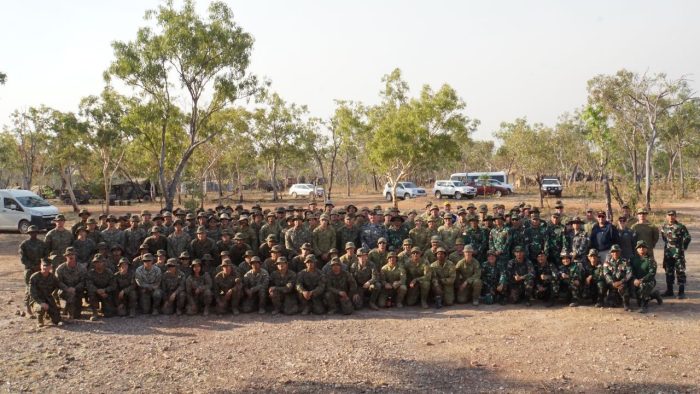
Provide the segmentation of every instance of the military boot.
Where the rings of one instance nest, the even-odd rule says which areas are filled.
[[[99,316],[97,310],[95,309],[93,309],[91,314],[90,321],[95,321],[99,320]]]
[[[44,315],[43,311],[37,314],[37,326],[39,327],[43,327],[44,325]]]
[[[658,305],[662,305],[663,301],[663,300],[658,290],[654,290],[651,295],[652,298],[656,300]]]
[[[647,311],[648,300],[644,300],[641,302],[641,306],[638,312],[643,314],[648,312]]]
[[[623,305],[624,311],[630,311],[632,310],[630,306],[630,297],[628,296],[623,296]]]
[[[129,314],[129,318],[134,318],[136,316],[136,312],[135,308],[130,308]]]
[[[684,289],[685,285],[679,285],[677,299],[685,299],[686,297],[684,293]]]
[[[435,298],[435,308],[437,309],[441,309],[443,307],[442,298],[443,297],[437,296]]]
[[[379,310],[379,307],[374,302],[370,301],[369,304],[369,308],[372,310]]]
[[[667,281],[667,288],[665,292],[663,294],[664,297],[673,297],[674,295],[673,286],[673,282],[671,282]]]

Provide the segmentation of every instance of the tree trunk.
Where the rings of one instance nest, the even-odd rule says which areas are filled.
[[[651,208],[651,188],[652,180],[651,163],[653,151],[653,143],[656,139],[652,136],[651,143],[647,144],[646,148],[645,161],[645,208],[649,211]]]
[[[577,164],[576,162],[569,178],[569,187],[575,180],[576,176],[579,166],[578,162]]]
[[[669,164],[669,169],[666,178],[666,183],[668,184],[672,184],[674,176],[674,167],[678,152],[673,152],[670,159]]]
[[[611,201],[612,203],[609,178],[607,174],[603,175],[604,190],[606,201],[606,208],[608,220],[611,222],[613,222],[612,210],[612,206]]]
[[[685,198],[685,188],[684,173],[683,164],[682,147],[679,147],[678,152],[679,169],[680,191],[681,198]]]
[[[372,172],[374,188],[374,191],[377,192],[378,190],[378,184],[376,172],[373,168]]]
[[[277,158],[273,158],[272,160],[272,164],[271,179],[273,190],[273,201],[277,201],[278,199],[278,186],[276,181],[277,169]]]
[[[544,208],[544,194],[542,191],[542,176],[541,176],[538,174],[537,173],[536,180],[538,187],[538,191],[540,198],[540,208]],[[485,187],[484,190],[485,192]]]
[[[110,189],[111,189],[109,173],[107,166],[103,164],[103,179],[105,195],[105,213],[108,214],[110,213]]]
[[[346,191],[347,197],[350,197],[350,181],[349,162],[349,158],[347,154],[345,157],[344,163],[346,175]]]
[[[73,208],[73,212],[79,212],[78,204],[77,203],[70,178],[70,172],[69,167],[65,168],[61,168],[61,173],[63,181],[64,179],[66,189],[67,189],[71,202]]]
[[[641,189],[639,172],[638,163],[637,152],[636,147],[633,151],[633,175],[634,179],[635,191],[637,194],[637,196],[641,195]]]

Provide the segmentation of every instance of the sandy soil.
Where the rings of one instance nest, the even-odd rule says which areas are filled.
[[[348,317],[250,315],[215,317],[140,316],[135,319],[114,318],[93,322],[83,320],[60,327],[35,328],[35,321],[20,316],[23,288],[17,248],[24,236],[0,233],[0,379],[0,390],[10,392],[116,392],[120,391],[163,392],[237,392],[242,391],[323,392],[458,392],[538,392],[559,390],[581,392],[700,392],[700,304],[698,274],[700,253],[700,201],[688,201],[655,207],[661,212],[668,207],[678,208],[694,239],[688,252],[688,300],[666,299],[661,307],[652,302],[650,314],[627,313],[618,308],[600,310],[587,305],[573,309],[562,305],[549,309],[538,303],[529,308],[522,306],[459,306],[435,310],[408,309],[358,312]],[[503,202],[508,207],[524,199],[535,204],[535,196],[516,196],[484,202]],[[585,201],[565,199],[568,214],[582,213]],[[368,195],[353,199],[357,205],[387,204]],[[425,200],[402,201],[401,208],[423,208]],[[117,208],[117,212],[157,209],[156,205]],[[656,282],[664,284],[661,268]]]

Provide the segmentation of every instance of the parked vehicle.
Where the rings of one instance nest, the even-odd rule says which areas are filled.
[[[542,184],[540,192],[543,195],[541,196],[554,195],[558,197],[561,197],[563,191],[563,187],[561,184],[559,179],[555,177],[546,177],[542,179]]]
[[[451,197],[458,199],[465,197],[470,199],[475,197],[476,193],[476,188],[466,185],[460,181],[446,180],[439,180],[434,182],[434,186],[432,192],[436,198]]]
[[[293,184],[289,189],[288,193],[291,197],[296,198],[300,196],[306,197],[310,197],[315,191],[316,197],[323,197],[324,193],[324,188],[316,187],[312,184]]]
[[[79,189],[74,189],[74,193],[76,200],[77,204],[89,204],[91,196],[89,192],[85,190]],[[60,195],[60,199],[67,205],[71,205],[71,201],[70,196],[68,190],[63,190]]]
[[[478,179],[493,179],[505,183],[508,181],[506,173],[502,171],[496,172],[481,172],[455,173],[451,175],[450,180],[460,181],[467,184],[475,181]]]
[[[26,233],[30,225],[35,225],[41,229],[50,229],[54,227],[53,221],[59,212],[58,208],[52,205],[45,200],[29,190],[13,189],[2,189],[0,192],[0,230],[18,231],[22,233]]]
[[[477,192],[477,195],[493,195],[499,197],[511,194],[511,191],[507,188],[501,185],[498,181],[489,179],[486,180],[482,179],[478,179],[468,184],[468,185],[476,188]]]
[[[511,184],[499,181],[500,180],[493,179],[489,179],[489,181],[495,185],[497,185],[506,188],[509,192],[509,194],[513,194],[515,192],[514,190],[514,186]]]
[[[425,189],[417,186],[414,182],[398,182],[396,189],[396,195],[398,199],[406,199],[426,196],[427,194]],[[387,201],[392,201],[391,188],[388,182],[384,185],[383,194]]]

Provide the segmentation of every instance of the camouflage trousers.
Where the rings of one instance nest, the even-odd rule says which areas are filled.
[[[666,282],[669,287],[672,287],[676,279],[678,285],[684,285],[686,282],[686,267],[684,254],[677,254],[665,253],[664,255],[663,266],[665,270]]]
[[[456,299],[457,303],[463,304],[472,301],[478,301],[481,293],[482,287],[482,281],[479,279],[468,279],[460,283],[456,283]],[[464,288],[461,287],[464,285]]]
[[[434,297],[441,297],[443,305],[450,306],[454,304],[455,300],[455,293],[454,284],[445,284],[441,283],[439,279],[433,279],[431,282],[431,289]]]
[[[39,266],[29,268],[25,267],[24,274],[25,290],[24,301],[26,307],[31,307],[32,303],[33,303],[31,299],[30,292],[30,282],[29,282],[31,275],[39,271]]]
[[[298,311],[298,304],[296,295],[292,292],[286,293],[273,289],[272,289],[270,293],[270,300],[274,310],[289,315],[296,314]]]
[[[413,287],[409,286],[407,287],[407,291],[405,299],[406,305],[411,306],[416,305],[420,298],[421,305],[427,305],[430,291],[431,283],[425,280],[423,281],[417,281]]]
[[[298,293],[298,302],[303,314],[308,314],[310,310],[315,314],[323,314],[325,311],[325,309],[322,295],[314,295],[308,300],[304,298],[302,294]]]
[[[259,312],[264,312],[266,307],[268,293],[267,288],[262,288],[255,290],[249,295],[244,292],[243,297],[241,304],[241,310],[245,313],[249,313],[253,311],[257,308]]]
[[[352,296],[352,301],[354,306],[356,310],[362,309],[366,303],[377,305],[380,289],[374,283],[368,288],[358,286],[357,290]]]
[[[186,301],[186,295],[184,291],[177,291],[177,290],[169,293],[163,292],[163,302],[161,310],[164,315],[170,315],[174,313],[181,314],[184,309]]]
[[[228,311],[237,314],[241,297],[242,287],[238,285],[232,288],[233,291],[229,294],[225,293],[216,295],[216,314],[222,314]]]
[[[560,279],[558,282],[558,292],[554,295],[558,297],[563,292],[567,300],[571,300],[578,301],[579,297],[579,293],[580,281],[576,279],[576,280],[570,278],[566,279]]]
[[[386,307],[392,305],[403,304],[406,295],[407,289],[405,285],[400,285],[391,289],[381,288],[378,298],[378,307]],[[391,303],[387,302],[391,299]]]
[[[116,308],[118,316],[126,316],[128,313],[133,311],[135,313],[138,301],[138,298],[136,290],[132,288],[131,290],[124,292],[122,299],[119,299],[119,295],[120,291],[115,293],[113,302]]]
[[[37,316],[37,317],[42,322],[47,315],[54,324],[58,324],[61,320],[60,314],[60,310],[58,306],[52,297],[47,300],[48,310],[43,309],[40,304],[33,303],[32,307]]]
[[[187,298],[186,305],[186,313],[189,315],[193,315],[197,314],[200,309],[208,310],[208,307],[212,304],[213,296],[211,290],[206,289],[197,294],[193,292],[188,293],[186,297]]]
[[[551,278],[546,280],[541,280],[536,283],[533,288],[533,298],[541,300],[548,299],[552,299],[558,296],[559,292],[559,281],[555,280]]]
[[[104,317],[113,317],[116,313],[116,308],[113,301],[113,294],[107,293],[103,298],[99,293],[95,292],[88,292],[88,297],[91,308],[93,312],[97,312],[101,307]]]
[[[588,284],[584,280],[580,290],[581,298],[584,299],[591,299],[592,302],[596,303],[602,301],[602,295],[604,291],[605,287],[605,282],[601,280],[596,281],[592,279]]]
[[[330,291],[325,291],[325,301],[328,308],[328,313],[336,313],[339,304],[340,310],[342,314],[347,315],[351,314],[354,310],[352,300],[349,294],[346,298],[342,298],[338,295]]]
[[[624,305],[628,305],[630,298],[629,289],[627,284],[623,284],[620,288],[613,287],[611,283],[606,283],[603,291],[601,295],[604,303],[607,303],[611,295],[618,299],[622,299]]]
[[[156,312],[160,308],[162,299],[162,291],[159,289],[141,288],[141,286],[138,290],[139,296],[140,306],[143,313],[147,313]]]
[[[513,282],[509,284],[508,289],[508,296],[510,303],[517,303],[521,300],[529,301],[532,297],[533,287],[534,284],[532,280],[523,280],[519,282]]]
[[[65,310],[69,316],[74,319],[79,319],[81,315],[82,307],[82,302],[85,295],[80,292],[70,292],[66,291],[58,290],[58,294],[59,298],[65,300]]]
[[[634,286],[633,279],[629,285],[630,292],[634,294],[635,298],[640,301],[645,301],[650,299],[656,285],[656,279],[651,279],[651,280],[641,283],[639,287]]]

